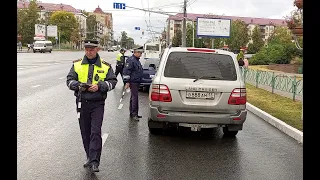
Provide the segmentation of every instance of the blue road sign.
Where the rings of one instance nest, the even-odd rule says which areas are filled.
[[[113,8],[116,9],[125,9],[126,8],[126,4],[124,3],[113,3]]]
[[[135,27],[135,30],[140,30],[140,27]]]

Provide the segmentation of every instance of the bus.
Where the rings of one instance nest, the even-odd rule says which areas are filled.
[[[161,50],[161,44],[158,42],[148,42],[144,44],[144,59],[153,58],[160,58]]]

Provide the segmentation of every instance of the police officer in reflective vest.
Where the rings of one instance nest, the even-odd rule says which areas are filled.
[[[120,53],[117,55],[117,59],[116,59],[117,61],[115,73],[116,77],[117,77],[120,72],[121,77],[123,77],[123,70],[125,62],[125,55],[124,55],[126,51],[124,50],[126,49],[120,49]]]
[[[143,47],[139,47],[141,48],[134,49],[133,55],[127,59],[123,72],[123,79],[126,84],[125,85],[125,89],[129,88],[130,86],[131,93],[129,111],[130,109],[130,118],[134,120],[139,121],[139,118],[142,118],[142,116],[138,115],[139,108],[138,101],[138,92],[140,84],[143,74],[143,68],[139,60],[143,52]]]
[[[110,64],[104,61],[98,54],[99,49],[97,40],[84,40],[85,56],[81,59],[73,61],[73,64],[67,76],[66,82],[69,89],[74,91],[76,98],[78,117],[82,139],[84,147],[86,153],[87,161],[84,165],[84,167],[90,167],[92,172],[99,172],[99,168],[102,145],[101,130],[104,114],[105,99],[107,98],[107,92],[113,90],[117,83],[117,79]]]

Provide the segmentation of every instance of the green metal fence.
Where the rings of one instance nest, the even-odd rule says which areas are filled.
[[[275,90],[277,90],[292,94],[292,99],[295,100],[297,99],[297,96],[303,96],[303,78],[300,78],[296,76],[290,76],[273,72],[264,71],[248,69],[249,68],[242,68],[242,74],[245,82],[249,83],[257,87],[259,87],[259,85],[269,86],[271,88],[271,92],[274,93]]]

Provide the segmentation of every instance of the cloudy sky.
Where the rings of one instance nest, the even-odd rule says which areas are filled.
[[[156,32],[160,32],[164,29],[166,20],[169,16],[146,12],[129,8],[125,10],[113,10],[113,2],[125,3],[127,6],[146,9],[149,8],[156,11],[175,12],[182,12],[183,0],[40,0],[41,2],[48,3],[61,3],[70,5],[78,9],[83,9],[87,11],[94,11],[95,8],[99,6],[104,12],[112,12],[113,16],[113,21],[115,34],[115,38],[119,37],[121,31],[126,31],[130,37],[134,38],[136,44],[143,44],[153,35],[146,30],[151,30]],[[210,13],[219,15],[251,17],[270,18],[282,18],[296,8],[293,5],[294,0],[237,0],[188,0],[187,12],[190,13],[209,14]],[[133,30],[136,26],[145,31],[145,36],[141,35],[141,31]]]

